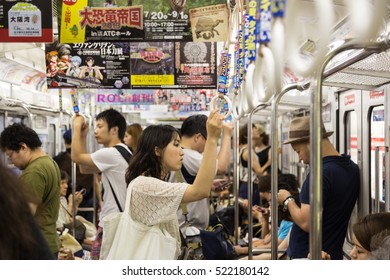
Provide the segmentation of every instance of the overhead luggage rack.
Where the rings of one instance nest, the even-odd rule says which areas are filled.
[[[366,57],[328,76],[324,80],[323,85],[348,89],[350,88],[368,90],[374,89],[386,84],[390,83],[390,50],[388,50],[383,52],[370,54]],[[363,56],[364,54],[365,50],[358,50]]]

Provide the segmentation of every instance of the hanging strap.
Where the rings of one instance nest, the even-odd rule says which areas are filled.
[[[73,219],[73,216],[64,205],[60,203],[60,206],[64,208],[69,216]]]
[[[132,155],[126,148],[120,145],[115,145],[114,148],[116,148],[118,151],[126,161],[128,164],[130,160],[132,156]]]
[[[122,208],[120,204],[113,188],[107,176],[107,180],[109,184],[115,200],[119,210],[121,211],[119,212],[123,212]]]
[[[185,222],[188,223],[189,223],[188,218],[187,219],[188,210],[186,206],[186,204],[187,203],[183,202],[181,204],[182,213],[185,218]],[[183,180],[179,172],[180,171],[176,171],[175,173],[176,177],[176,181],[179,182],[183,182]]]
[[[117,149],[117,150],[122,156],[126,161],[128,164],[130,160],[132,156],[132,155],[126,148],[120,145],[116,145],[113,147]],[[117,197],[113,188],[107,176],[107,180],[109,184],[115,200],[119,210],[121,211],[119,212],[123,212],[122,208]]]
[[[187,183],[192,184],[195,180],[196,176],[191,175],[184,166],[183,164],[181,168],[181,173],[182,173],[184,178]],[[183,182],[182,178],[180,182]]]

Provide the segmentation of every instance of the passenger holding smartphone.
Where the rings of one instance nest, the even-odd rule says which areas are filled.
[[[56,225],[57,229],[62,228],[63,228],[64,224],[70,223],[71,221],[71,217],[68,213],[72,214],[73,216],[73,196],[71,193],[68,198],[69,199],[66,198],[67,190],[68,190],[69,176],[67,172],[63,170],[60,170],[61,175],[60,194],[60,202],[59,213]],[[75,213],[77,213],[80,204],[83,200],[83,196],[81,192],[82,191],[78,192],[75,192]]]
[[[260,198],[263,203],[263,206],[254,205],[252,209],[253,217],[259,221],[262,226],[261,239],[253,241],[253,248],[271,248],[270,212],[271,192],[271,178],[270,174],[265,176],[259,176],[258,183]],[[278,244],[281,245],[287,237],[293,223],[290,214],[287,209],[280,206],[278,208],[279,225],[278,232]],[[297,202],[299,202],[299,184],[295,176],[291,174],[280,174],[278,178],[278,190],[288,190]],[[238,254],[248,254],[248,248],[246,247],[235,246],[235,249]],[[286,244],[285,247],[280,249],[288,249]],[[252,258],[257,260],[257,255]]]

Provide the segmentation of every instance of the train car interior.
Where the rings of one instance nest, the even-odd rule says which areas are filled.
[[[236,207],[240,178],[239,129],[247,124],[260,123],[270,137],[273,170],[294,174],[302,186],[306,176],[310,176],[311,190],[310,251],[312,259],[321,259],[321,206],[321,143],[321,128],[311,133],[310,150],[310,164],[304,164],[291,146],[281,144],[289,138],[289,122],[298,116],[310,116],[311,128],[320,127],[323,121],[326,131],[335,131],[329,140],[341,154],[348,154],[359,167],[361,188],[350,222],[343,249],[345,259],[349,259],[352,248],[352,225],[361,218],[372,213],[390,212],[390,158],[389,154],[390,136],[390,15],[390,1],[309,0],[263,1],[241,0],[228,0],[226,6],[228,23],[226,41],[212,42],[213,49],[215,43],[218,77],[222,74],[223,53],[231,55],[230,67],[225,84],[226,90],[222,91],[217,78],[211,86],[170,88],[165,86],[124,89],[104,86],[96,86],[96,82],[87,82],[82,86],[53,86],[49,81],[47,53],[54,42],[4,42],[0,39],[0,132],[13,123],[23,123],[36,131],[47,154],[53,157],[65,149],[62,134],[71,127],[75,106],[86,117],[92,132],[95,126],[95,115],[109,108],[114,108],[123,114],[128,124],[138,123],[145,127],[151,124],[169,124],[179,129],[185,118],[197,113],[209,114],[213,108],[218,108],[234,126],[231,166],[228,176],[233,183],[231,198]],[[242,32],[245,27],[243,15],[248,14],[252,3],[283,2],[287,7],[278,7],[285,12],[264,21],[269,30],[263,30],[263,35],[269,39],[257,41],[254,48],[255,58],[245,65],[234,60]],[[272,200],[271,214],[272,236],[277,236],[277,192],[278,176],[273,172],[272,177]],[[254,255],[252,243],[252,191],[249,187],[248,258],[252,259]],[[60,5],[53,4],[53,33],[58,36],[60,29],[57,20]],[[0,152],[0,161],[17,175],[22,172],[11,164],[5,153]],[[88,137],[88,149],[92,152],[100,148],[91,132]],[[274,260],[278,259],[277,238],[273,238],[269,252]],[[237,213],[234,242],[239,243]],[[168,48],[168,42],[161,43],[162,48]],[[131,96],[128,102],[122,102],[126,96]],[[248,131],[249,140],[253,131]],[[135,83],[131,75],[127,78]],[[245,70],[236,72],[237,67]]]

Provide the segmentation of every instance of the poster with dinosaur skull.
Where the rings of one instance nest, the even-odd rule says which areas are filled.
[[[191,30],[193,39],[193,41],[198,42],[209,42],[226,41],[227,39],[228,22],[227,9],[226,4],[219,4],[221,5],[216,5],[194,8],[189,10]]]

